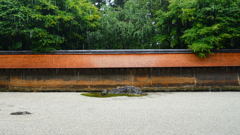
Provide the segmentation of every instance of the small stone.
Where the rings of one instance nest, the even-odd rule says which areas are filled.
[[[103,90],[101,94],[103,96],[108,95],[108,91],[107,90]]]
[[[23,115],[32,114],[29,112],[25,111],[23,112],[15,112],[9,114],[11,115]]]

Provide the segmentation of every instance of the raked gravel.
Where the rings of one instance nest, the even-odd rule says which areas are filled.
[[[79,94],[82,93],[12,93],[4,92],[0,94],[0,135],[240,135],[240,92],[198,92],[192,93],[188,92],[180,93],[149,93],[144,97],[123,97],[101,98],[86,97]],[[27,111],[33,113],[29,115],[10,115],[10,113],[18,111]]]

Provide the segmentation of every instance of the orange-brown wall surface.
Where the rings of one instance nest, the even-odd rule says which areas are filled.
[[[224,66],[233,67],[240,66],[240,53],[215,53],[215,55],[210,55],[205,58],[199,58],[196,54],[186,53],[178,54],[42,54],[34,55],[36,54],[14,55],[0,55],[0,69],[19,69],[23,68],[32,69],[39,69],[46,68],[44,69],[55,68],[148,68],[171,67],[226,67]]]
[[[146,91],[187,91],[232,90],[240,90],[240,81],[239,77],[240,71],[240,52],[234,53],[216,53],[213,55],[208,55],[207,58],[199,58],[196,54],[186,53],[155,53],[149,54],[145,53],[139,54],[88,54],[20,54],[9,55],[9,54],[0,55],[0,90],[3,91],[88,91],[108,89],[109,90],[118,87],[132,85],[140,88]]]
[[[114,69],[0,69],[0,90],[3,91],[93,91],[97,90],[99,91],[105,89],[110,90],[114,88],[123,86],[132,85],[140,88],[145,91],[211,91],[218,90],[216,91],[233,90],[240,90],[240,82],[239,78],[240,68],[238,67],[216,67],[212,68],[152,68],[130,69],[122,69],[118,68]]]

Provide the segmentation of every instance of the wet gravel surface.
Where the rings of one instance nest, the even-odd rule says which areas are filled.
[[[125,97],[97,98],[87,97],[80,95],[82,93],[0,93],[0,135],[86,135],[93,135],[97,134],[104,135],[142,135],[190,135],[236,135],[240,134],[240,92],[203,92],[187,93],[149,93],[144,97]],[[28,115],[10,115],[11,112],[26,111],[32,113]]]

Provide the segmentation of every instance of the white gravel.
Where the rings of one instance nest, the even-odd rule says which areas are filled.
[[[143,97],[125,97],[103,98],[95,98],[82,96],[81,93],[0,93],[0,135],[97,135],[139,135],[143,134],[148,135],[203,135],[236,135],[240,134],[240,92],[200,92],[198,93],[147,93],[150,95]],[[10,115],[11,112],[16,112],[19,111],[27,111],[33,113],[29,115]]]

